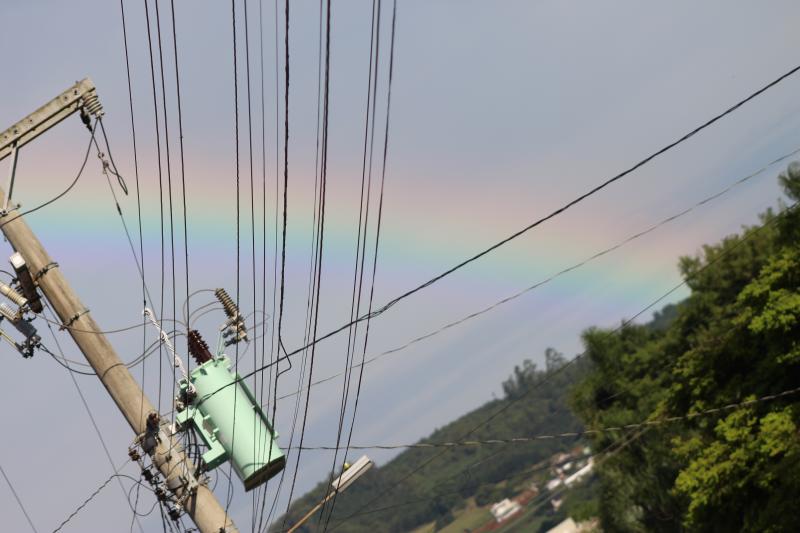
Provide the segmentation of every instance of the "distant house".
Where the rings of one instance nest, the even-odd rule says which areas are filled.
[[[516,513],[521,510],[521,505],[516,501],[512,501],[507,498],[497,503],[496,503],[491,506],[491,512],[495,519],[499,523],[506,520]]]
[[[552,479],[546,484],[546,488],[550,491],[552,491],[562,484],[562,480],[557,477]]]
[[[572,518],[568,518],[555,527],[547,531],[547,533],[588,533],[593,531],[597,531],[599,525],[596,520],[591,520],[586,522],[576,523]]]
[[[570,486],[575,483],[581,480],[591,472],[593,468],[593,462],[591,458],[590,458],[585,466],[578,470],[570,476],[566,478],[563,482],[565,486]]]
[[[547,532],[548,533],[578,533],[579,531],[578,526],[572,518],[568,518]]]

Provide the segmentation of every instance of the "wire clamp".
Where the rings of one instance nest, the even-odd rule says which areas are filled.
[[[88,314],[91,311],[88,309],[84,309],[84,310],[76,314],[72,317],[65,323],[58,327],[60,332],[71,327],[73,323],[83,316]]]
[[[59,265],[56,261],[51,261],[36,273],[34,277],[34,281],[38,283],[39,279],[52,269],[57,267],[58,269]]]

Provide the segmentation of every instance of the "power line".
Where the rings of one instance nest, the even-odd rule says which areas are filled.
[[[548,214],[540,218],[476,254],[468,258],[418,286],[407,291],[396,297],[368,315],[362,316],[311,341],[312,344],[316,344],[345,330],[355,323],[379,316],[399,302],[439,281],[449,275],[490,253],[553,218],[645,165],[654,159],[681,144],[778,84],[791,76],[800,70],[800,64],[727,109],[670,143],[614,176],[608,179]],[[289,357],[298,353],[309,346],[303,346],[288,353]]]
[[[739,186],[760,175],[776,164],[784,161],[800,153],[800,148],[797,148],[771,161],[757,170],[737,180],[714,194],[707,196],[688,207],[665,218],[629,236],[615,244],[602,250],[531,285],[526,288],[463,317],[443,325],[436,329],[410,340],[403,344],[382,352],[371,357],[353,368],[372,363],[378,359],[404,350],[417,343],[434,337],[450,329],[496,309],[562,276],[610,253],[668,224],[725,195]],[[344,372],[340,372],[313,382],[312,387],[321,384],[341,376]],[[278,401],[301,393],[304,389],[279,396]]]
[[[372,171],[372,160],[374,143],[375,115],[378,87],[378,78],[381,8],[381,0],[373,0],[372,5],[368,77],[366,100],[366,109],[364,125],[364,139],[359,209],[350,314],[349,320],[351,321],[360,315],[364,277],[367,235],[369,227],[369,210],[371,199]],[[333,457],[329,475],[329,483],[333,483],[338,461],[338,455],[350,393],[350,387],[352,380],[352,369],[358,335],[358,324],[353,324],[348,330],[346,353],[336,440],[336,449]],[[319,512],[318,529],[324,520],[327,528],[327,522],[324,518],[326,513],[328,497],[333,488],[329,487]],[[338,493],[333,495],[332,509]],[[366,202],[365,199],[365,183],[366,185]],[[346,453],[342,463],[346,461]]]
[[[321,153],[318,230],[318,245],[316,273],[316,296],[314,304],[312,338],[316,337],[318,325],[324,245],[324,236],[326,205],[328,136],[330,69],[331,1],[327,0],[326,19],[325,72],[323,107],[322,149]],[[310,402],[310,393],[307,392],[299,440],[301,448],[304,440]],[[287,512],[293,495],[300,466],[301,454],[298,449],[295,469],[287,503]],[[312,379],[315,356],[315,346],[311,345],[308,378],[310,384]],[[288,18],[288,0],[286,4]]]
[[[369,445],[354,445],[350,447],[355,450],[363,450],[426,449],[468,447],[518,444],[557,439],[571,439],[607,433],[617,433],[631,430],[665,425],[687,420],[714,415],[751,406],[760,403],[773,401],[800,393],[800,387],[739,402],[731,403],[722,406],[684,414],[685,415],[654,418],[649,418],[641,422],[616,426],[610,426],[579,431],[516,437],[510,438],[497,438],[477,440],[468,440],[437,442],[421,442],[410,444]],[[324,451],[335,450],[336,446],[316,446],[314,447],[304,447],[303,450],[311,450]]]
[[[37,533],[37,530],[32,521],[13,485],[0,464],[0,472],[8,485],[17,503],[34,533]]]
[[[138,480],[126,474],[117,474],[115,473],[110,476],[88,497],[64,520],[60,523],[58,527],[53,530],[53,533],[57,533],[59,531],[76,516],[115,478],[126,478],[132,480],[144,488],[151,491],[153,490],[144,485]]]
[[[394,0],[392,11],[387,98],[386,117],[384,137],[383,157],[376,228],[370,292],[368,307],[368,316],[372,311],[381,227],[388,151],[392,83],[393,79],[396,27],[397,1]],[[355,398],[353,412],[344,456],[345,461],[351,447],[351,443],[360,396],[363,378],[364,361],[366,356],[370,327],[370,320],[367,320]],[[324,530],[327,530],[329,524],[334,511],[338,492],[333,499]],[[377,51],[376,53],[376,86],[377,84]],[[370,173],[372,168],[370,160]],[[373,110],[375,104],[373,99]]]
[[[101,431],[78,382],[73,373],[87,374],[79,371],[73,371],[67,363],[63,363],[48,350],[45,350],[51,355],[61,364],[71,371],[70,378],[78,394],[106,456],[114,474],[119,473]],[[57,337],[50,324],[48,324],[48,329],[62,358],[66,359],[63,351]],[[136,515],[134,506],[132,508],[134,515],[134,519],[140,531],[143,533],[143,528]],[[122,484],[121,480],[117,478],[118,484],[124,495],[126,495],[126,491]],[[46,303],[48,309],[53,313],[52,309],[48,303]],[[129,505],[130,507],[130,500],[126,498]]]
[[[692,275],[688,276],[649,304],[629,319],[623,320],[619,326],[614,329],[612,333],[618,332],[630,324],[645,312],[685,285],[692,278],[705,271],[748,241],[756,236],[767,227],[773,224],[783,216],[793,210],[799,204],[796,202],[770,220],[746,235],[740,240],[697,269]],[[522,395],[514,398],[473,427],[463,435],[462,440],[480,428],[485,425],[526,397],[532,392],[574,364],[585,356],[588,350],[586,350],[565,364],[547,375],[525,391]],[[448,451],[447,447],[439,453],[425,461],[409,472],[388,488],[380,492],[377,496],[366,503],[360,509],[370,506],[376,501],[395,489],[401,483],[418,472],[430,463]]]

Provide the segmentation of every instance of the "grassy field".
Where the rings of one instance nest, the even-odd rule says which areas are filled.
[[[471,530],[479,527],[489,521],[493,519],[490,512],[487,508],[473,507],[464,510],[455,516],[455,520],[442,529],[440,533],[462,533],[466,530]]]

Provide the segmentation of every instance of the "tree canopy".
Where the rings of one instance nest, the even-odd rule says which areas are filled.
[[[653,426],[599,467],[601,521],[605,530],[625,532],[656,531],[726,531],[779,532],[800,531],[797,499],[800,494],[800,393],[719,411],[712,416],[694,416],[715,408],[755,400],[800,387],[800,214],[781,201],[777,211],[769,210],[760,217],[761,223],[706,247],[699,256],[682,258],[679,267],[692,293],[685,301],[649,325],[627,325],[618,330],[590,329],[583,334],[592,371],[573,392],[573,407],[588,427],[616,426],[680,416],[680,421]],[[791,202],[800,201],[800,165],[793,163],[778,179]],[[624,437],[620,434],[602,433],[592,439],[598,450]]]

